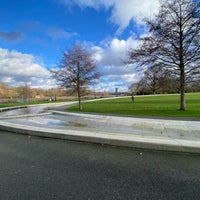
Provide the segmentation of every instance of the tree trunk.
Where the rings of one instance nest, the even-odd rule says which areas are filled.
[[[184,111],[185,109],[185,70],[184,59],[184,55],[183,40],[184,40],[183,37],[183,25],[182,18],[180,15],[180,51],[179,55],[180,63],[180,110]],[[180,13],[182,13],[181,6],[180,8]]]
[[[78,61],[78,65],[77,68],[78,66],[78,71],[77,84],[78,100],[79,106],[79,110],[82,110],[81,99],[81,92],[80,79],[80,64]]]
[[[81,96],[80,87],[78,89],[78,100],[79,106],[79,110],[82,110],[81,100]]]
[[[184,67],[181,67],[180,82],[180,110],[184,111],[186,107],[185,104],[185,78]]]

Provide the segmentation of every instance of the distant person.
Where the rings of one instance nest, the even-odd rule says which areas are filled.
[[[134,95],[131,96],[132,102],[134,102]]]

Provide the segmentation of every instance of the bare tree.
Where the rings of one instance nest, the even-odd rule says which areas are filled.
[[[140,85],[139,82],[135,82],[137,83],[133,83],[128,87],[130,88],[128,88],[132,95],[133,94],[137,94],[140,89]]]
[[[141,81],[145,87],[150,89],[153,94],[160,93],[172,93],[170,92],[178,91],[177,88],[177,80],[176,76],[173,76],[170,71],[160,66],[155,65],[148,68],[144,73],[144,75]]]
[[[143,95],[151,94],[151,89],[150,91],[149,87],[146,86],[146,82],[145,84],[143,77],[139,82],[134,83],[130,85],[129,90],[132,94]]]
[[[155,65],[158,65],[171,71],[171,74],[175,75],[179,77],[180,97],[180,110],[185,110],[185,88],[187,81],[191,80],[191,78],[195,80],[199,78],[200,70],[200,30],[199,9],[199,5],[192,0],[165,0],[160,9],[159,13],[154,20],[146,20],[146,23],[149,28],[150,35],[140,39],[140,46],[136,49],[131,49],[129,52],[129,63],[137,63],[141,66],[146,67],[151,67]]]
[[[161,88],[161,84],[160,84],[163,79],[165,75],[165,73],[163,71],[161,66],[154,65],[156,66],[152,66],[147,69],[144,74],[143,81],[145,84],[146,85],[149,87],[153,94],[154,94]]]
[[[28,103],[30,98],[31,98],[31,90],[30,86],[26,83],[22,86],[19,86],[17,89],[20,96],[20,98],[21,98]]]
[[[94,59],[92,59],[92,56],[86,49],[79,45],[74,45],[73,47],[66,52],[63,52],[63,54],[62,58],[59,63],[59,69],[57,70],[52,70],[53,76],[58,82],[58,83],[61,87],[69,89],[77,92],[78,99],[79,105],[79,110],[83,109],[82,108],[81,101],[81,97],[83,96],[84,92],[88,85],[92,83],[100,77],[100,73],[96,70],[96,63]]]

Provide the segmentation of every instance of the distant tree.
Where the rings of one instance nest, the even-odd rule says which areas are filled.
[[[131,85],[129,88],[129,91],[132,93],[130,94],[145,95],[151,94],[151,91],[144,81],[143,77],[140,81],[132,84]]]
[[[8,97],[8,92],[10,88],[8,85],[2,82],[0,82],[0,98],[3,98]]]
[[[20,98],[27,102],[28,104],[30,97],[31,99],[31,90],[30,86],[26,83],[23,85],[18,87],[17,90]]]
[[[92,57],[92,56],[86,49],[79,45],[74,45],[72,48],[62,54],[62,58],[60,61],[58,67],[60,68],[57,70],[52,70],[53,76],[58,82],[58,83],[61,87],[69,89],[77,92],[79,107],[80,111],[82,109],[81,100],[82,95],[83,96],[84,92],[88,85],[92,83],[100,77],[100,73],[96,70],[96,62]]]
[[[166,73],[166,77],[165,75],[161,80],[160,78],[159,84],[160,88],[159,89],[159,93],[178,93],[180,88],[179,85],[179,79],[175,76],[173,76],[169,73],[170,74]]]
[[[200,92],[200,82],[198,81],[194,82],[193,82],[187,85],[186,90],[188,92]]]
[[[128,88],[132,95],[133,94],[137,94],[140,89],[140,87],[139,82],[135,82],[137,83],[133,83],[128,87],[130,88]]]
[[[144,67],[151,67],[155,65],[158,65],[171,71],[171,75],[172,74],[179,77],[180,99],[180,110],[185,110],[186,107],[185,102],[185,87],[188,80],[189,82],[191,78],[196,80],[199,79],[200,69],[200,34],[199,5],[192,0],[165,0],[160,9],[159,13],[156,15],[154,20],[146,20],[146,23],[149,29],[150,34],[148,36],[140,38],[140,46],[136,49],[130,49],[129,54],[129,62],[140,64],[137,66]]]
[[[157,65],[153,66],[152,66],[147,69],[144,73],[143,81],[148,88],[149,86],[149,88],[152,92],[154,94],[161,88],[161,84],[160,84],[164,77],[165,77],[165,73],[163,71],[161,66]]]
[[[15,88],[6,84],[7,83],[0,82],[0,98],[7,98],[11,99],[16,98],[18,94],[17,93],[15,90]]]
[[[141,78],[141,83],[142,81],[144,87],[149,89],[150,90],[152,94],[161,93],[172,93],[176,91],[177,93],[178,89],[177,83],[177,79],[176,77],[172,75],[170,71],[160,66],[155,65],[148,68],[147,69],[144,73],[142,80]]]

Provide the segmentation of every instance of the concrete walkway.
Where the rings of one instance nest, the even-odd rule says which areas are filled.
[[[81,126],[66,126],[62,128],[49,127],[45,126],[38,126],[36,125],[32,126],[23,124],[23,119],[20,124],[17,121],[16,116],[14,116],[0,120],[0,129],[23,134],[54,138],[88,142],[120,146],[160,150],[187,152],[200,153],[200,121],[187,121],[141,118],[127,117],[109,116],[86,114],[81,114],[58,111],[54,110],[51,103],[51,110],[45,113],[36,114],[36,115],[30,117],[45,115],[44,118],[48,118],[48,115],[68,118],[75,120],[79,120]],[[29,115],[24,115],[19,117],[26,119]],[[10,118],[15,119],[15,123],[9,121]],[[53,106],[61,106],[61,104],[56,104]],[[62,105],[65,106],[70,103],[66,103]],[[81,124],[84,120],[84,126]]]

